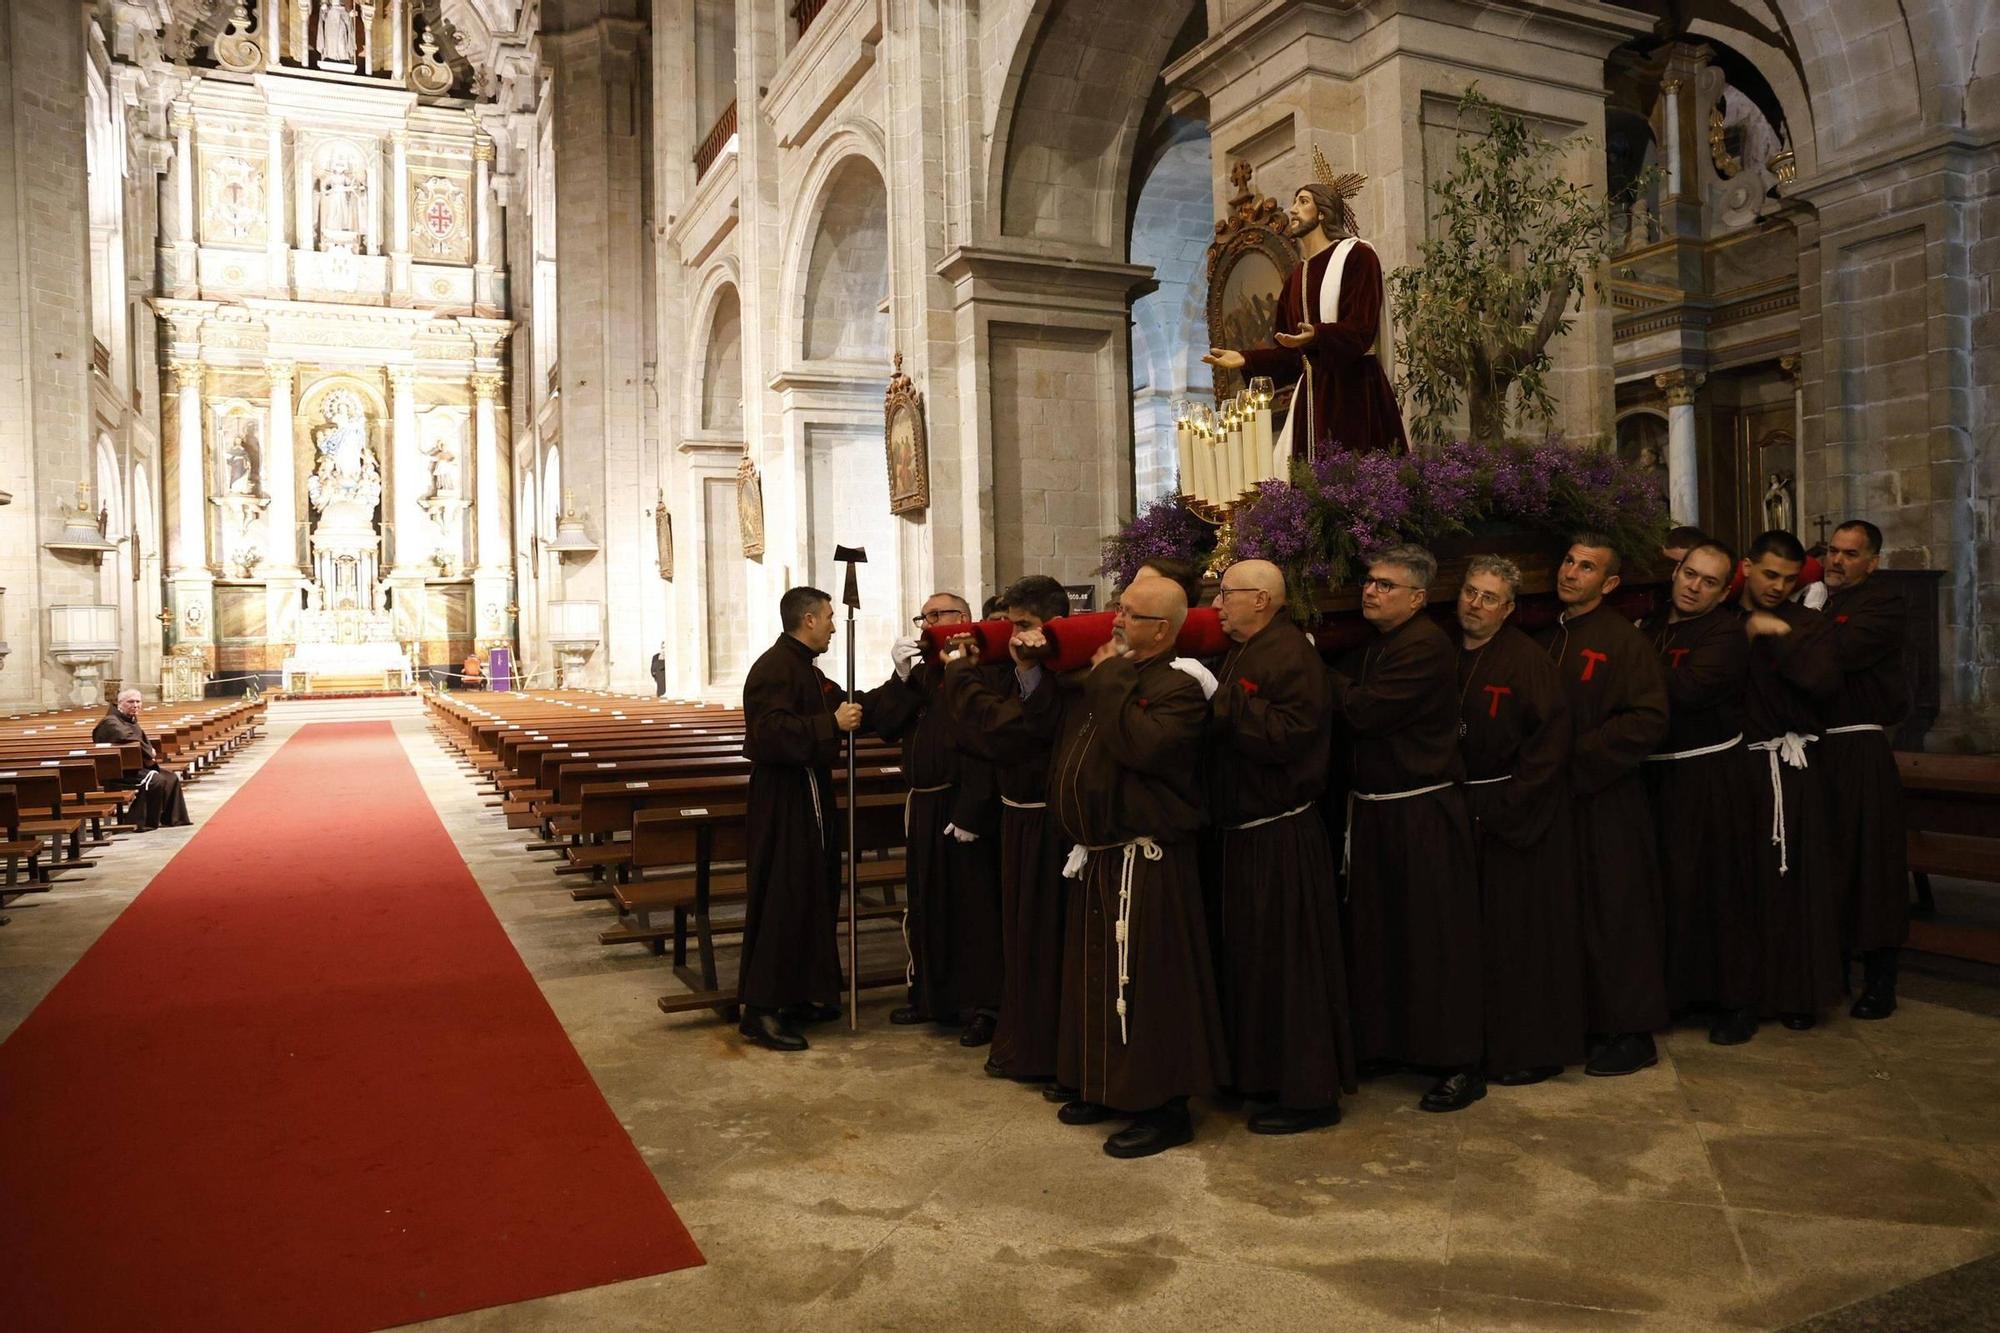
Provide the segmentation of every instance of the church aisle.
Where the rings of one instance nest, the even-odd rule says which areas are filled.
[[[371,1329],[699,1264],[702,1258],[606,1103],[458,855],[386,722],[306,726],[264,764],[127,908],[0,1049],[0,1248],[0,1304],[11,1327]]]

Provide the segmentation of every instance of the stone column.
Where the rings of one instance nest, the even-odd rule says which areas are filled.
[[[174,528],[170,536],[170,570],[175,577],[198,572],[207,575],[206,520],[202,391],[204,382],[204,365],[196,359],[174,359],[170,366],[176,380],[178,415],[175,474],[178,488]]]
[[[475,537],[474,600],[475,631],[481,643],[505,642],[508,633],[504,609],[508,601],[511,555],[502,537],[502,517],[507,500],[503,491],[507,478],[499,458],[497,399],[503,388],[503,377],[498,371],[475,371],[470,379],[475,399],[473,481]]]
[[[177,104],[172,114],[171,124],[175,134],[178,221],[180,245],[192,248],[196,241],[199,222],[194,206],[194,165],[192,145],[193,114],[186,106]]]
[[[390,476],[391,511],[394,525],[394,576],[421,578],[426,574],[423,564],[433,550],[426,531],[428,524],[418,501],[424,496],[424,460],[419,450],[416,414],[414,366],[393,366],[389,368],[392,390],[392,426]]]
[[[1780,369],[1792,383],[1794,403],[1794,464],[1793,493],[1798,535],[1802,538],[1809,528],[1805,502],[1806,486],[1805,403],[1801,356],[1794,354],[1779,358]]]
[[[474,225],[474,305],[480,309],[497,309],[498,304],[493,287],[493,276],[497,266],[494,251],[493,200],[491,186],[491,172],[494,155],[494,144],[490,138],[480,135],[475,138],[474,147],[475,174],[473,193]]]
[[[1664,129],[1667,165],[1667,194],[1678,197],[1684,191],[1683,153],[1680,130],[1680,107],[1682,83],[1677,79],[1669,79],[1662,83],[1661,91],[1664,101]]]
[[[1698,435],[1694,403],[1694,395],[1705,381],[1705,374],[1684,369],[1656,374],[1655,385],[1666,394],[1669,403],[1668,466],[1669,507],[1672,518],[1680,524],[1697,525],[1701,522],[1698,464]]]
[[[407,145],[407,134],[399,129],[392,136],[392,179],[390,189],[393,206],[390,241],[391,269],[391,291],[396,304],[407,304],[410,290],[411,270]]]
[[[267,202],[267,248],[268,264],[267,287],[282,294],[289,293],[289,249],[291,244],[286,225],[286,178],[284,152],[284,122],[274,119],[270,125],[268,139]]]
[[[272,574],[290,580],[298,570],[296,530],[293,427],[294,409],[294,362],[274,358],[264,363],[270,382],[268,423],[263,463],[263,485],[271,501],[266,513],[267,544],[264,564]]]

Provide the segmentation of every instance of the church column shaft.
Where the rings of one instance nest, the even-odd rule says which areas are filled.
[[[420,479],[426,469],[418,448],[414,372],[410,367],[393,367],[390,372],[393,393],[392,424],[392,470],[391,478],[395,532],[394,566],[398,572],[421,572],[416,565],[430,554],[425,542],[425,518],[418,502],[425,491]]]
[[[1698,465],[1698,435],[1694,397],[1706,377],[1702,373],[1682,369],[1655,375],[1655,384],[1666,393],[1668,401],[1668,497],[1671,516],[1677,523],[1698,525],[1701,519]]]
[[[282,576],[289,577],[297,570],[297,552],[293,442],[293,402],[294,368],[290,361],[266,363],[270,379],[269,421],[263,471],[263,485],[271,501],[267,513],[268,544],[265,561]]]
[[[471,379],[475,398],[475,451],[474,474],[476,561],[478,570],[483,573],[505,572],[509,554],[503,549],[500,533],[501,500],[499,491],[500,475],[498,460],[496,401],[500,378],[497,373],[475,372]]]
[[[172,366],[178,389],[178,424],[176,474],[178,487],[177,516],[170,557],[174,573],[205,572],[207,565],[202,394],[203,366],[195,361],[175,361]]]
[[[269,164],[267,176],[267,249],[272,267],[269,276],[270,286],[287,287],[286,261],[289,243],[286,225],[286,179],[284,167],[284,127],[282,122],[274,119],[270,127],[268,147]]]
[[[177,205],[179,213],[179,238],[187,244],[197,240],[197,220],[194,204],[194,166],[192,144],[193,114],[184,111],[176,113],[173,120],[177,173]]]
[[[1674,79],[1662,85],[1665,96],[1665,131],[1667,154],[1667,189],[1669,195],[1678,196],[1683,192],[1683,172],[1679,109],[1681,84]]]
[[[410,289],[410,241],[407,136],[399,130],[393,137],[391,196],[393,206],[390,242],[391,266],[391,290],[399,296],[406,297]]]

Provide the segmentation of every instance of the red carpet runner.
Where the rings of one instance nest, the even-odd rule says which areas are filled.
[[[168,864],[0,1050],[0,1325],[10,1329],[372,1329],[700,1264],[702,1258],[572,1047],[439,821],[386,722],[306,726]]]

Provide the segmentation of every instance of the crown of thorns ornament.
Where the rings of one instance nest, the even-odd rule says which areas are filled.
[[[1316,144],[1312,152],[1313,172],[1317,183],[1333,193],[1339,207],[1343,229],[1350,235],[1358,235],[1358,221],[1347,200],[1359,194],[1368,179],[1363,173],[1351,172],[1336,174]]]

